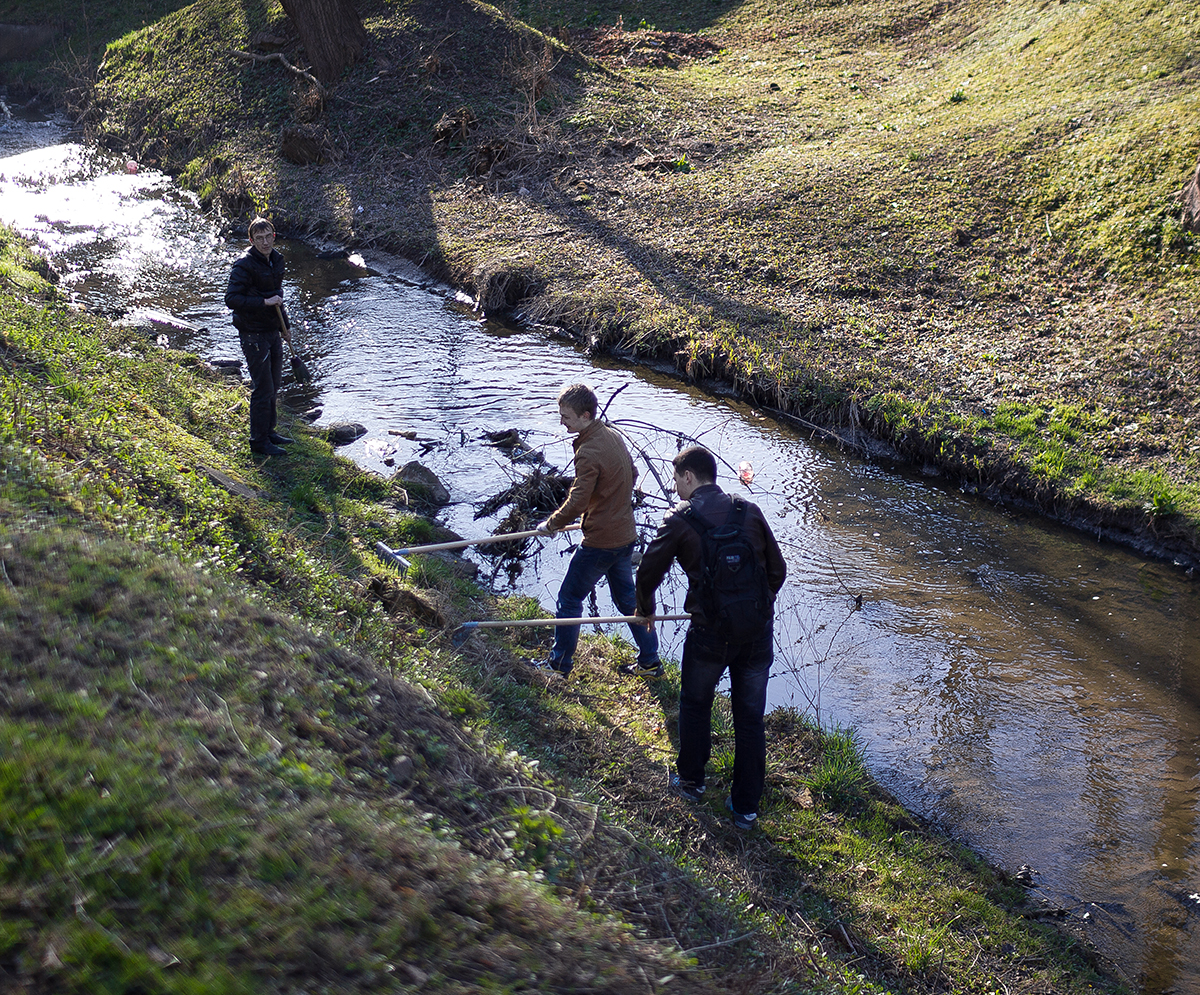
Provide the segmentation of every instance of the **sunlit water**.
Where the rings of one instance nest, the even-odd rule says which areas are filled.
[[[1067,924],[1089,937],[1144,992],[1200,992],[1200,739],[1197,591],[1173,568],[983,504],[938,480],[847,456],[813,443],[739,402],[686,387],[665,375],[610,360],[592,361],[570,345],[480,322],[444,289],[422,290],[421,276],[399,260],[369,259],[374,275],[346,260],[319,261],[309,247],[285,240],[289,305],[314,381],[286,387],[293,408],[324,407],[323,421],[353,420],[370,430],[344,454],[383,474],[413,458],[437,472],[453,492],[445,523],[466,536],[490,533],[498,519],[473,520],[474,509],[523,470],[482,440],[484,432],[516,428],[558,468],[569,467],[569,444],[557,423],[555,396],[562,383],[586,378],[605,402],[621,388],[608,413],[665,469],[676,444],[664,429],[700,438],[731,464],[748,459],[757,473],[749,493],[764,509],[786,552],[790,574],[781,602],[774,703],[789,702],[861,733],[874,775],[907,805],[1011,872],[1026,863],[1038,871],[1033,899],[1069,910]],[[55,124],[17,122],[0,133],[0,216],[43,244],[79,302],[114,317],[135,320],[148,309],[172,313],[202,329],[169,333],[171,344],[217,360],[241,357],[222,299],[228,268],[239,251],[168,179],[151,171],[132,174],[71,144],[46,145],[61,135]],[[559,537],[549,540],[514,584],[551,607],[569,548]],[[640,515],[648,536],[661,512],[661,502]],[[678,655],[681,633],[664,632],[665,651]],[[681,591],[666,591],[665,608],[679,608]],[[658,487],[647,473],[641,486],[652,495]],[[614,610],[601,589],[600,612]],[[388,430],[416,431],[412,441]]]

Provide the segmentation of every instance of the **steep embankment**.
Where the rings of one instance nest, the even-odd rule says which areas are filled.
[[[1193,129],[1200,76],[1200,20],[1184,0],[1123,4],[955,3],[739,4],[732,8],[654,4],[631,10],[510,4],[545,35],[482,4],[361,5],[371,42],[365,57],[323,93],[279,65],[229,54],[275,52],[304,63],[294,31],[277,7],[254,16],[224,0],[200,0],[110,47],[88,119],[104,142],[173,170],[234,218],[263,209],[290,227],[399,251],[476,292],[484,304],[562,326],[597,346],[668,358],[688,377],[725,377],[758,401],[831,428],[851,446],[867,431],[994,499],[1023,499],[1047,514],[1195,565],[1199,522],[1197,238],[1182,228],[1174,196],[1197,163]]]
[[[432,532],[389,484],[336,457],[323,439],[303,433],[288,459],[255,464],[244,446],[247,392],[191,358],[62,306],[18,241],[3,231],[0,307],[0,987],[49,992],[371,992],[855,990],[1076,992],[1115,989],[1094,976],[1079,945],[1024,918],[1021,889],[913,821],[869,783],[850,735],[820,735],[792,712],[771,714],[772,764],[758,832],[743,838],[721,817],[733,746],[724,709],[716,742],[713,802],[694,808],[664,791],[679,678],[613,685],[613,668],[631,652],[622,642],[587,638],[571,684],[557,687],[522,663],[543,645],[478,639],[456,652],[440,634],[466,611],[538,612],[536,604],[491,601],[439,561],[421,562],[401,581],[367,553],[376,540],[405,545]]]

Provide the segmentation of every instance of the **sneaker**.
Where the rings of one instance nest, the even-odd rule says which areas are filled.
[[[677,773],[672,772],[669,782],[670,789],[681,797],[691,802],[697,803],[703,800],[705,792],[705,785],[681,779]]]
[[[560,675],[566,678],[571,673],[572,665],[570,664],[563,665],[557,661],[548,658],[544,660],[533,660],[527,661],[529,665],[535,669]]]
[[[286,450],[276,445],[273,442],[268,441],[264,442],[252,442],[249,447],[253,453],[269,456],[281,455],[286,453]]]
[[[662,677],[664,672],[663,665],[659,660],[652,663],[628,663],[618,666],[618,672],[623,675],[630,676],[652,678]]]
[[[289,445],[294,443],[294,439],[291,438],[272,431],[269,437],[270,442],[278,446]]]
[[[733,824],[736,829],[743,831],[749,831],[755,826],[757,818],[757,813],[742,814],[734,810],[731,797],[726,799],[726,808],[730,812]]]

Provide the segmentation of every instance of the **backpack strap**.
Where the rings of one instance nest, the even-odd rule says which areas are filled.
[[[712,527],[705,524],[700,518],[698,514],[689,503],[687,508],[683,509],[680,513],[680,517],[692,527],[702,539]]]
[[[680,511],[680,517],[694,529],[700,540],[700,547],[701,561],[703,568],[706,573],[711,570],[713,558],[712,544],[708,540],[709,534],[720,526],[711,526],[706,524],[688,502],[688,507]]]
[[[744,499],[736,495],[731,495],[731,509],[726,521],[726,526],[733,526],[740,530],[744,523],[748,507]]]

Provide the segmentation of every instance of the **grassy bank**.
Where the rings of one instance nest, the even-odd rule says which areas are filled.
[[[1195,118],[1200,68],[1200,21],[1183,0],[1120,4],[960,3],[716,4],[582,5],[511,1],[504,12],[478,4],[362,3],[370,50],[323,97],[275,63],[249,62],[225,53],[250,49],[265,30],[295,63],[304,57],[280,8],[199,0],[110,45],[87,121],[101,141],[179,174],[212,205],[236,218],[263,209],[291,228],[401,252],[499,307],[562,326],[594,345],[668,359],[688,377],[728,379],[757,401],[834,429],[851,446],[867,431],[990,498],[1021,498],[1049,515],[1193,564],[1198,553],[1196,237],[1182,229],[1173,196],[1196,166]],[[286,136],[304,135],[317,162],[297,166],[280,155]]]
[[[379,538],[398,546],[434,533],[388,483],[336,457],[322,439],[302,432],[290,458],[261,462],[247,451],[245,387],[129,331],[65,309],[6,233],[0,296],[0,979],[25,990],[98,992],[485,991],[1110,991],[1083,945],[1041,925],[1016,884],[914,821],[869,781],[851,735],[817,730],[795,712],[771,714],[771,765],[759,832],[742,837],[720,815],[733,749],[727,713],[718,714],[713,803],[693,808],[665,792],[678,681],[613,683],[612,670],[632,650],[606,638],[587,639],[571,684],[552,685],[522,662],[544,646],[476,637],[459,652],[443,632],[469,612],[529,613],[538,607],[516,599],[497,604],[441,562],[426,562],[398,579],[368,553]]]

